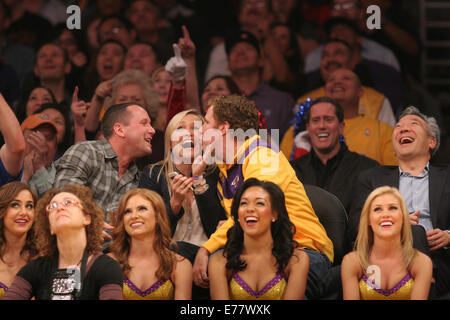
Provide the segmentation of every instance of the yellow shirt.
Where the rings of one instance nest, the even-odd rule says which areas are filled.
[[[385,96],[381,93],[370,87],[362,86],[363,95],[361,97],[359,101],[359,109],[358,113],[366,117],[374,119],[378,119],[379,112],[382,108],[383,103]],[[304,95],[297,100],[298,104],[304,102],[308,97],[312,100],[321,97],[325,96],[325,91],[323,86]]]
[[[353,151],[366,156],[377,161],[382,165],[398,165],[394,152],[392,141],[393,128],[386,123],[365,117],[357,116],[359,117],[344,120],[345,126],[343,135],[346,143],[350,151]]]
[[[252,177],[266,181],[270,181],[278,185],[284,193],[287,211],[290,219],[297,229],[293,239],[298,242],[300,248],[306,248],[325,253],[332,263],[334,256],[334,251],[332,243],[314,211],[302,183],[297,178],[295,172],[284,155],[259,137],[256,135],[246,140],[238,151],[234,159],[234,164],[218,164],[220,175],[218,185],[218,195],[229,219],[202,245],[211,253],[225,246],[227,238],[226,232],[234,224],[234,220],[231,216],[231,205],[235,192],[244,180]]]

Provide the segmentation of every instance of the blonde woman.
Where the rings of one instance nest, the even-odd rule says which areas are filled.
[[[369,195],[362,210],[357,239],[355,245],[355,250],[344,257],[341,268],[343,291],[343,298],[347,300],[422,300],[427,299],[432,279],[432,263],[429,257],[413,248],[411,228],[406,205],[400,193],[396,188],[385,186],[376,189]]]
[[[190,299],[192,284],[192,266],[188,261],[171,250],[172,242],[169,223],[165,210],[165,205],[161,197],[155,192],[145,189],[136,188],[124,195],[120,202],[118,212],[116,225],[113,234],[113,241],[110,255],[118,261],[122,267],[124,280],[123,289],[123,297],[127,300],[155,300]]]
[[[165,134],[165,153],[164,160],[156,164],[147,166],[140,178],[139,187],[152,190],[160,194],[164,200],[171,227],[174,240],[178,242],[179,253],[193,262],[198,249],[209,237],[215,230],[220,220],[225,220],[225,214],[216,194],[216,188],[218,177],[218,169],[214,166],[209,168],[204,175],[196,177],[192,171],[192,164],[196,153],[201,149],[199,143],[200,136],[196,132],[203,122],[202,118],[197,111],[191,109],[176,114],[168,124]],[[200,126],[195,129],[195,125]]]

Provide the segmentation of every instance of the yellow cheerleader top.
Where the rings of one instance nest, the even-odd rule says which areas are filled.
[[[3,297],[6,292],[8,288],[8,287],[1,282],[0,283],[0,300]]]
[[[414,283],[414,279],[409,271],[402,280],[395,285],[392,289],[386,290],[381,289],[376,287],[368,277],[364,273],[359,282],[360,295],[362,300],[408,300],[411,298],[411,294]]]
[[[171,280],[161,281],[157,281],[147,289],[144,291],[142,291],[134,285],[134,284],[130,279],[126,278],[123,284],[123,299],[126,300],[174,300],[174,288],[173,284]]]
[[[235,300],[281,300],[283,297],[286,289],[287,283],[287,279],[283,273],[280,272],[275,275],[273,279],[266,284],[259,292],[254,292],[254,290],[240,277],[238,273],[234,273],[231,280],[229,284],[230,299]]]

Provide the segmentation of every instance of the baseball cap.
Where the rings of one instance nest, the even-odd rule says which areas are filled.
[[[261,48],[259,40],[255,37],[252,33],[244,31],[240,31],[240,32],[233,34],[230,36],[226,38],[225,45],[225,49],[228,56],[230,52],[233,47],[238,43],[242,42],[246,42],[252,45],[257,51],[260,56],[261,52]]]
[[[52,121],[48,115],[42,113],[38,113],[29,116],[22,122],[21,127],[22,131],[29,129],[33,130],[39,126],[44,124],[48,124],[52,126],[55,130],[56,133],[57,129],[55,122],[53,120]]]

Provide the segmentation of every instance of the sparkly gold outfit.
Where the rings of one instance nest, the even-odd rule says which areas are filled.
[[[359,282],[360,294],[362,300],[408,300],[411,298],[411,294],[414,283],[414,279],[409,271],[401,281],[391,289],[385,290],[376,287],[368,277],[364,273]]]
[[[235,300],[281,300],[283,297],[286,289],[287,283],[286,276],[282,273],[277,273],[274,278],[265,285],[262,290],[258,292],[254,292],[252,288],[237,274],[239,273],[234,273],[231,280],[229,284],[230,299]]]
[[[174,300],[174,288],[173,284],[171,280],[166,280],[165,282],[159,281],[155,282],[151,287],[144,291],[142,291],[138,288],[126,277],[123,284],[123,299],[126,300]]]
[[[0,283],[0,299],[2,298],[6,291],[7,291],[8,287],[1,282]]]

